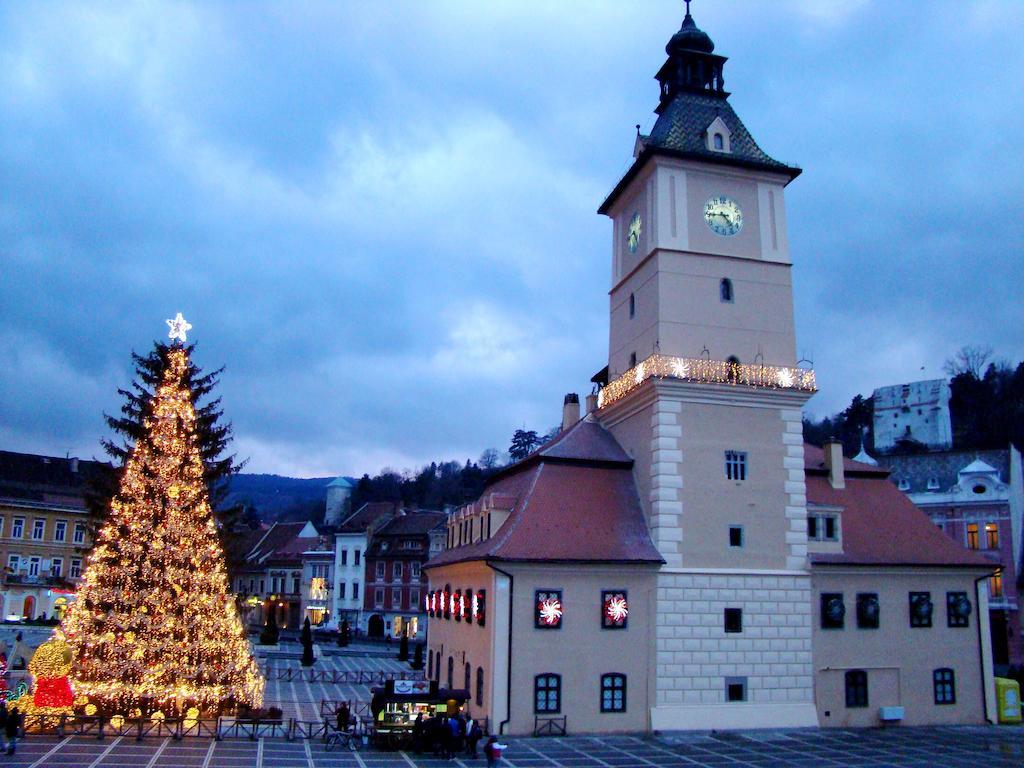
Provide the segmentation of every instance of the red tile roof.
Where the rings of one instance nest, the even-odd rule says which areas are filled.
[[[821,449],[807,444],[805,448],[805,472],[808,504],[841,507],[841,523],[842,553],[814,553],[810,555],[811,563],[818,564],[954,566],[994,569],[998,565],[983,554],[963,547],[943,533],[936,525],[887,479],[888,470],[845,459],[845,489],[835,489],[830,484]]]
[[[607,431],[595,422],[581,421],[531,456],[498,475],[488,485],[480,502],[512,509],[508,519],[489,540],[447,550],[430,561],[427,568],[468,560],[594,562],[639,562],[655,564],[663,562],[649,536],[632,473],[632,462]]]

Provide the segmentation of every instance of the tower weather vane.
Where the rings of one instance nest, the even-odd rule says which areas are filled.
[[[175,318],[166,320],[166,322],[170,329],[168,336],[171,340],[178,339],[183,343],[186,342],[186,335],[187,331],[191,330],[193,326],[185,320],[181,312],[178,312]]]

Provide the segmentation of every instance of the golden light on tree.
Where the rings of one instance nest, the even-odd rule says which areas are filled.
[[[75,600],[64,618],[63,629],[74,658],[71,681],[77,701],[108,715],[173,714],[222,711],[237,704],[260,706],[265,684],[254,660],[228,584],[224,557],[212,515],[196,433],[196,413],[184,377],[188,367],[188,352],[176,345],[168,355],[168,365],[143,420],[143,433],[130,454],[108,516],[97,537]]]

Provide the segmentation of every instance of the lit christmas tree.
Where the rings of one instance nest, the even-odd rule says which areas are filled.
[[[169,716],[200,710],[212,714],[240,704],[256,707],[262,703],[264,681],[254,660],[228,584],[224,558],[211,511],[195,429],[196,413],[184,378],[188,365],[187,351],[178,342],[172,346],[162,380],[143,418],[144,430],[128,458],[108,516],[97,537],[75,600],[62,625],[74,659],[70,678],[78,711],[133,717],[158,713]],[[189,326],[179,314],[170,324],[170,337],[184,343]]]

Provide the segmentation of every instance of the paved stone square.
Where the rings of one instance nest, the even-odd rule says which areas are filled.
[[[547,768],[554,765],[575,768],[689,768],[700,765],[709,768],[916,768],[1020,768],[1024,763],[1024,727],[945,727],[941,728],[897,728],[885,730],[830,730],[758,731],[709,734],[667,734],[660,736],[567,737],[543,739],[511,738],[502,768]],[[382,752],[371,749],[326,751],[320,741],[257,740],[149,739],[140,742],[126,738],[71,737],[62,739],[47,736],[26,738],[13,758],[0,757],[3,764],[25,768],[60,766],[79,768],[368,768],[428,768],[485,766],[485,759],[471,760],[461,757],[450,762],[406,752]]]

